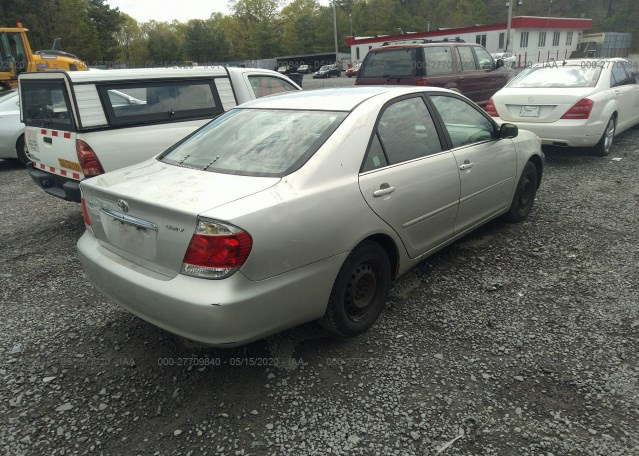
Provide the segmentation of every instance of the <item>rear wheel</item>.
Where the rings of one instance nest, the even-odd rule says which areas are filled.
[[[391,279],[391,267],[389,259],[386,253],[380,245],[371,241],[364,241],[353,250],[342,265],[332,289],[326,312],[320,321],[325,328],[337,335],[351,337],[363,333],[373,325],[381,313],[387,300]]]
[[[613,115],[607,124],[604,132],[599,142],[593,147],[593,151],[600,156],[607,156],[610,152],[612,145],[615,133],[616,125],[615,117]]]
[[[26,150],[26,146],[25,142],[24,135],[21,135],[18,140],[16,144],[16,150],[17,156],[19,161],[25,165],[31,162],[31,161],[27,155]]]
[[[531,212],[536,194],[538,182],[538,175],[536,167],[530,160],[526,165],[523,170],[512,201],[510,209],[505,215],[506,220],[513,222],[520,222],[526,219]]]

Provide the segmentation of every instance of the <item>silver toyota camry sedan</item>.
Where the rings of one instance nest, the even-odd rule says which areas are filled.
[[[263,98],[227,112],[156,157],[136,165],[83,181],[81,187],[86,231],[78,243],[80,260],[91,282],[123,308],[158,327],[200,343],[219,346],[241,345],[308,321],[319,320],[324,327],[341,336],[356,336],[372,326],[383,310],[391,282],[420,261],[498,215],[519,222],[530,214],[545,163],[538,137],[511,124],[497,125],[487,114],[463,96],[441,88],[384,86],[300,92]]]

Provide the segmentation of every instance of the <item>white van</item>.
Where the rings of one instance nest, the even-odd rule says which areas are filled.
[[[30,163],[26,166],[34,181],[48,193],[66,200],[80,202],[79,184],[81,180],[137,163],[160,153],[218,115],[244,102],[270,94],[302,89],[287,77],[270,70],[218,67],[196,68],[117,70],[80,72],[57,71],[20,74],[21,119],[26,126],[25,135]]]

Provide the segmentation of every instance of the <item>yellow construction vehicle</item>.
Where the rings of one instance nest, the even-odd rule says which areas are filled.
[[[29,72],[53,70],[82,71],[88,70],[88,65],[74,55],[60,50],[60,38],[56,39],[51,50],[32,52],[27,36],[28,30],[19,23],[16,28],[0,28],[0,91],[16,87],[18,75],[23,72]]]

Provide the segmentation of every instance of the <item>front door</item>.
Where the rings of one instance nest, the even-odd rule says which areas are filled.
[[[359,181],[362,194],[372,210],[395,230],[402,240],[410,257],[414,258],[434,248],[453,236],[454,224],[458,206],[460,186],[457,163],[453,154],[444,147],[429,111],[420,95],[402,99],[386,107],[379,120],[361,172]]]

